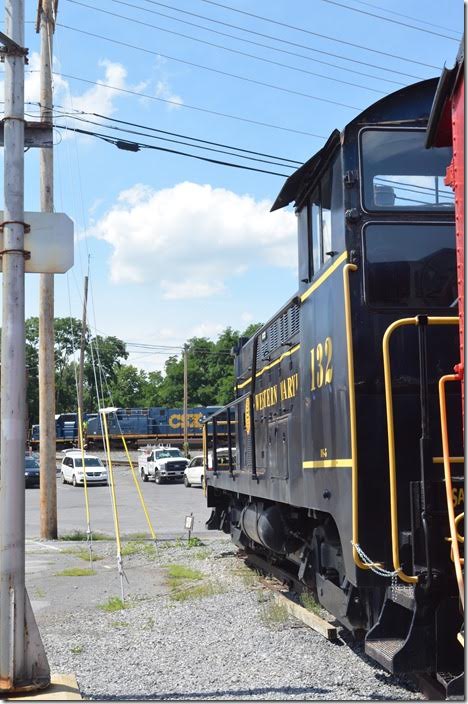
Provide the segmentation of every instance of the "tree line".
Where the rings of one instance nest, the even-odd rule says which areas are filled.
[[[165,363],[164,370],[147,372],[127,362],[129,355],[124,342],[115,336],[92,335],[87,327],[85,331],[85,350],[83,399],[85,412],[96,412],[100,401],[104,406],[133,407],[165,406],[170,407],[183,407],[183,357],[176,355],[170,356]],[[187,341],[188,363],[188,392],[189,406],[223,405],[233,400],[234,376],[233,359],[231,351],[241,337],[250,337],[261,324],[253,324],[241,333],[228,327],[213,341],[205,337],[193,337]],[[54,322],[55,346],[56,413],[77,412],[77,382],[78,368],[77,361],[81,344],[82,324],[78,318],[56,318]],[[39,389],[38,366],[39,344],[39,318],[31,317],[26,320],[27,401],[29,424],[39,423]]]

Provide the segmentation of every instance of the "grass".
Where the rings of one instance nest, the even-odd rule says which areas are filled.
[[[174,585],[178,583],[182,580],[202,580],[204,576],[202,572],[193,569],[184,565],[176,564],[172,564],[165,567],[169,577],[169,582],[174,582]]]
[[[84,646],[80,645],[75,645],[70,648],[70,652],[73,654],[81,654],[84,650]]]
[[[201,560],[207,559],[210,555],[211,554],[211,550],[207,548],[201,548],[195,552],[190,556],[194,558],[194,559]]]
[[[129,607],[125,604],[120,597],[114,597],[109,597],[106,602],[105,602],[97,606],[99,609],[106,612],[113,612],[122,610]]]
[[[112,621],[110,625],[115,628],[119,629],[123,629],[128,627],[128,622],[120,620],[115,620],[117,621]]]
[[[41,599],[45,598],[45,591],[40,587],[35,587],[34,594],[35,597],[39,599]]]
[[[262,575],[261,572],[249,567],[245,565],[236,566],[234,570],[235,574],[241,577],[246,587],[252,588],[259,586],[259,579]]]
[[[129,541],[123,545],[121,553],[122,557],[126,557],[139,554],[146,556],[148,559],[152,559],[156,558],[157,554],[156,547],[153,542]]]
[[[86,549],[79,549],[67,548],[61,550],[62,553],[69,554],[73,555],[87,562],[92,561],[98,561],[104,559],[102,556],[99,556],[92,552],[90,557],[90,551]]]
[[[145,630],[151,630],[154,628],[155,622],[154,618],[152,617],[148,617],[142,627]]]
[[[179,590],[174,590],[171,594],[171,599],[174,601],[181,602],[193,599],[199,599],[222,593],[226,590],[221,585],[208,582],[198,585],[186,586]]]
[[[285,623],[288,619],[289,616],[287,608],[282,604],[280,604],[275,601],[270,601],[264,604],[261,609],[260,614],[261,619],[266,626],[274,626]]]
[[[88,536],[86,532],[81,530],[75,530],[68,533],[62,534],[59,536],[59,540],[66,541],[88,541]],[[102,533],[98,532],[92,532],[92,540],[94,541],[115,540],[112,536]]]
[[[71,567],[73,568],[67,568],[55,574],[54,576],[73,577],[82,577],[91,576],[95,574],[94,570],[87,568]]]
[[[186,545],[189,548],[199,547],[203,547],[205,545],[204,544],[199,538],[195,536],[196,537],[191,537],[187,540]]]
[[[299,598],[301,605],[309,611],[318,615],[320,614],[321,608],[319,604],[315,600],[313,596],[308,592],[302,592]]]

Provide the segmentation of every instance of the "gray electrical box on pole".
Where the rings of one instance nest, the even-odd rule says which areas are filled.
[[[3,315],[1,339],[1,445],[0,449],[1,471],[0,494],[0,692],[26,691],[46,687],[50,682],[50,672],[47,659],[25,587],[25,493],[24,470],[26,389],[25,376],[25,337],[24,276],[25,266],[24,231],[24,65],[27,52],[22,48],[24,43],[24,0],[5,0],[5,36],[1,37],[5,67],[4,165],[4,187],[3,248],[1,252],[3,273]]]

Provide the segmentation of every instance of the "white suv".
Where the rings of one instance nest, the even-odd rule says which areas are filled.
[[[74,486],[84,485],[84,477],[82,455],[80,450],[68,451],[63,459],[61,466],[61,476],[63,484],[70,483]],[[87,484],[108,484],[108,476],[107,471],[100,458],[96,456],[85,454],[84,460]]]

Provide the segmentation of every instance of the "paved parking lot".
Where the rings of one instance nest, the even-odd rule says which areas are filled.
[[[194,513],[194,534],[201,536],[207,534],[205,524],[211,512],[206,507],[203,491],[199,488],[187,488],[182,484],[167,484],[157,485],[153,482],[143,483],[138,479],[154,529],[158,537],[172,537],[184,535],[185,516]],[[118,467],[114,469],[121,534],[148,532],[148,527],[129,468]],[[84,488],[63,485],[58,475],[57,482],[58,525],[59,536],[75,530],[86,530],[86,522]],[[91,530],[114,535],[114,529],[110,491],[108,486],[90,486],[89,491]],[[28,488],[26,492],[26,538],[37,538],[39,534],[39,489]]]

